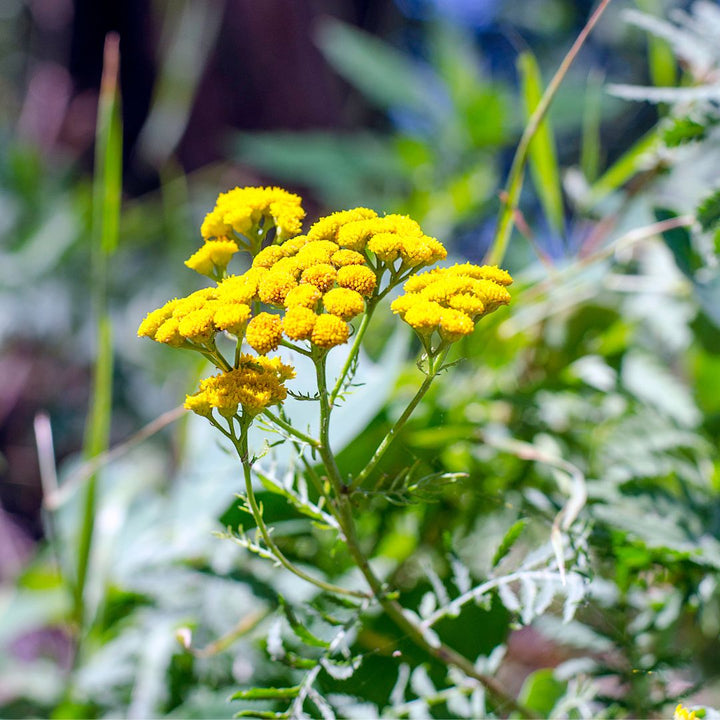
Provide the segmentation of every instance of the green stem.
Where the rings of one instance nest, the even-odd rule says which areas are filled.
[[[368,594],[361,591],[355,591],[335,585],[309,575],[289,561],[274,542],[265,523],[252,486],[252,462],[249,457],[248,440],[249,423],[241,421],[241,430],[239,438],[233,436],[232,440],[243,466],[247,501],[264,542],[275,558],[280,564],[295,575],[327,592],[363,598],[367,598]]]
[[[267,409],[262,412],[270,421],[287,432],[289,434],[315,448],[319,448],[321,443],[316,439],[305,433],[297,429],[284,420]]]
[[[517,208],[522,183],[525,164],[531,142],[538,130],[568,70],[588,36],[609,4],[611,0],[602,0],[599,4],[567,53],[547,87],[534,111],[530,117],[521,137],[515,153],[502,197],[503,207],[494,240],[487,257],[487,262],[491,264],[500,264],[504,257],[512,230],[514,214]]]
[[[422,384],[395,424],[387,434],[366,466],[352,481],[352,487],[361,485],[374,470],[397,435],[402,429],[412,413],[429,389],[434,379],[440,371],[449,350],[449,345],[440,351],[434,360],[428,359],[429,365],[427,374]]]
[[[343,367],[337,379],[329,398],[329,407],[333,406],[338,395],[342,389],[348,373],[360,349],[361,342],[369,324],[375,305],[375,304],[368,306],[356,333],[354,340]]]

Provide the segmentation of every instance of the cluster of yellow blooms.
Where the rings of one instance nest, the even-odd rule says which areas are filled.
[[[424,340],[428,340],[436,330],[444,342],[454,342],[471,333],[478,319],[510,301],[510,295],[505,287],[513,282],[508,272],[495,266],[481,266],[465,263],[446,268],[435,269],[409,278],[404,285],[405,293],[396,299],[391,306],[392,311],[401,316]]]
[[[228,418],[233,417],[237,412],[240,405],[249,415],[255,415],[261,412],[268,406],[282,402],[288,394],[283,382],[296,376],[294,368],[281,362],[279,358],[256,357],[248,354],[242,354],[238,360],[238,366],[231,370],[201,381],[199,392],[186,398],[185,407],[203,416],[210,416],[213,408],[217,408],[220,414]]]
[[[313,224],[305,235],[299,234],[304,213],[299,197],[279,188],[237,188],[221,195],[201,226],[205,244],[185,264],[217,281],[216,286],[199,290],[182,299],[174,299],[147,315],[137,334],[176,347],[187,347],[216,358],[215,334],[225,331],[244,341],[261,357],[285,342],[309,342],[312,353],[320,354],[349,340],[349,321],[363,312],[390,288],[407,279],[404,294],[391,307],[426,340],[437,329],[443,340],[451,342],[472,331],[476,319],[510,300],[505,286],[512,282],[509,274],[499,268],[466,264],[416,275],[418,270],[445,258],[448,253],[439,241],[424,234],[416,221],[401,215],[378,216],[372,209],[360,208],[333,213]],[[214,409],[231,418],[240,406],[251,416],[285,398],[283,382],[291,377],[289,366],[273,365],[277,360],[240,354],[234,368],[202,382],[199,394],[188,397],[185,407],[206,416]],[[251,251],[252,265],[243,275],[226,275],[227,264],[239,249]],[[273,243],[262,247],[272,227],[275,231]],[[383,290],[379,287],[386,273],[388,278]]]

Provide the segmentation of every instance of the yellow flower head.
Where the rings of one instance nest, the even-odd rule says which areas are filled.
[[[250,320],[246,330],[246,339],[249,345],[262,356],[271,350],[276,350],[282,337],[282,322],[280,317],[266,312],[259,314]]]
[[[286,253],[281,246],[275,245],[270,245],[259,252],[252,261],[252,266],[255,267],[271,268],[277,261],[286,256]]]
[[[153,339],[157,342],[163,343],[175,347],[179,347],[185,344],[185,338],[180,334],[179,329],[180,322],[176,317],[171,317],[160,325],[155,334]]]
[[[330,261],[336,268],[339,268],[350,265],[362,265],[366,264],[366,258],[359,252],[347,249],[340,249],[331,256]]]
[[[352,222],[376,217],[378,215],[374,211],[366,208],[359,207],[354,209],[336,212],[317,221],[309,230],[307,236],[311,240],[328,240],[337,241],[339,230],[345,225]]]
[[[173,299],[161,307],[149,313],[141,323],[137,332],[138,337],[147,337],[154,339],[157,331],[164,322],[172,316],[173,309],[179,301],[178,299]]]
[[[283,242],[280,246],[286,256],[291,256],[295,254],[310,241],[307,235],[298,235]]]
[[[306,340],[310,338],[313,332],[318,316],[309,308],[298,305],[288,309],[285,313],[282,322],[282,326],[286,336],[292,340]]]
[[[349,336],[349,326],[344,321],[332,314],[321,314],[317,318],[311,337],[311,342],[315,345],[319,347],[328,349],[346,342]]]
[[[267,304],[279,306],[283,305],[289,292],[298,285],[297,281],[294,276],[286,272],[279,271],[273,268],[261,280],[258,287],[258,294],[261,301]]]
[[[370,297],[375,289],[377,281],[375,274],[371,269],[365,266],[357,265],[348,265],[340,268],[337,273],[337,284],[341,287],[353,290],[366,297]]]
[[[217,291],[218,300],[222,303],[236,303],[247,304],[251,302],[256,298],[258,286],[258,281],[248,277],[250,271],[240,276],[231,276],[226,278],[218,284]]]
[[[288,396],[283,382],[295,376],[294,368],[281,362],[278,358],[271,359],[244,354],[240,356],[237,368],[206,379],[201,382],[199,392],[186,398],[185,407],[203,416],[210,416],[214,408],[224,417],[233,417],[237,412],[240,405],[249,415],[256,415],[269,406],[283,401]]]
[[[400,237],[394,233],[388,232],[383,232],[372,235],[367,243],[367,249],[374,253],[382,262],[391,263],[399,257],[400,249]]]
[[[334,267],[327,263],[321,263],[312,266],[303,271],[301,278],[301,283],[308,283],[318,288],[321,292],[325,292],[332,288],[335,283],[338,273]]]
[[[207,343],[213,338],[216,332],[216,328],[214,324],[214,316],[217,308],[212,305],[207,305],[191,312],[186,315],[180,320],[178,328],[179,333],[186,339],[199,344]]]
[[[213,320],[218,330],[226,331],[236,335],[242,335],[251,315],[251,310],[249,306],[241,303],[227,303],[221,305],[215,312]]]
[[[674,713],[673,720],[697,720],[697,715],[695,711],[689,712],[682,704],[678,704],[676,708]]]
[[[253,187],[237,188],[220,194],[213,210],[206,216],[201,228],[202,236],[206,239],[225,236],[233,232],[247,236],[256,233],[261,221],[272,222],[277,230],[277,240],[281,241],[300,232],[305,212],[301,206],[301,198],[280,188],[274,187]]]
[[[225,270],[232,257],[238,250],[238,246],[234,241],[225,238],[221,239],[208,241],[185,262],[186,266],[194,270],[200,274],[212,277],[216,274],[222,274]]]
[[[505,286],[513,281],[507,272],[496,267],[467,264],[437,269],[411,277],[404,285],[405,294],[396,299],[391,306],[393,313],[398,314],[420,334],[428,338],[436,329],[445,342],[454,342],[473,331],[476,320],[510,301],[510,296]]]
[[[323,306],[327,312],[344,320],[349,320],[363,312],[365,308],[365,304],[362,296],[357,292],[353,290],[339,287],[329,290],[323,297]]]
[[[320,240],[307,243],[299,250],[296,256],[299,266],[305,269],[321,263],[325,264],[330,263],[332,256],[339,250],[339,246],[335,242],[324,240]]]
[[[299,285],[289,291],[286,296],[285,301],[285,307],[290,308],[300,306],[308,308],[314,308],[322,296],[321,291],[314,285],[308,283]]]

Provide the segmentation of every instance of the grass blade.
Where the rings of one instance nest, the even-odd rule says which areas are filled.
[[[556,233],[562,236],[564,229],[564,217],[561,184],[554,139],[547,115],[539,124],[528,150],[528,161],[534,184],[549,224]],[[541,100],[543,91],[541,74],[536,60],[532,52],[526,51],[518,56],[517,66],[520,77],[527,119],[531,117]]]

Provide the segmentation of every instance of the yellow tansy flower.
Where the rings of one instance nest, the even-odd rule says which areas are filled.
[[[439,326],[440,337],[449,342],[455,342],[464,336],[472,333],[474,329],[474,324],[471,318],[461,311],[450,308],[444,308],[442,311]]]
[[[377,217],[376,211],[365,208],[359,207],[354,209],[335,212],[328,216],[322,218],[313,225],[308,232],[307,237],[311,240],[337,240],[339,230],[345,225],[352,222]]]
[[[334,266],[338,268],[350,265],[362,265],[366,264],[366,258],[359,252],[347,249],[340,249],[331,256],[330,261]]]
[[[231,276],[226,278],[218,284],[217,291],[218,300],[223,303],[234,303],[247,304],[253,301],[257,294],[257,281],[247,278],[248,272],[240,276]]]
[[[282,322],[283,329],[287,337],[293,340],[306,340],[311,337],[314,328],[318,317],[311,309],[298,305],[288,309],[285,313]]]
[[[321,292],[318,288],[311,284],[301,284],[289,291],[285,299],[285,307],[290,308],[300,306],[311,308],[315,307],[322,296]]]
[[[218,308],[215,312],[213,320],[216,327],[220,330],[226,331],[236,335],[242,335],[251,315],[251,310],[249,306],[241,303],[225,303]]]
[[[191,312],[186,315],[180,320],[178,328],[180,335],[193,342],[200,344],[206,343],[212,339],[216,332],[216,328],[214,324],[214,317],[216,308],[211,306],[206,306]]]
[[[405,312],[404,320],[419,333],[422,335],[429,335],[433,333],[439,325],[442,317],[443,307],[437,303],[430,301],[419,301]]]
[[[311,337],[311,342],[315,345],[322,348],[330,348],[345,343],[349,336],[349,326],[342,320],[334,315],[328,314],[321,314],[317,318]]]
[[[373,271],[366,266],[354,265],[348,265],[340,268],[337,273],[337,284],[342,287],[354,290],[364,296],[369,297],[373,292],[376,286],[377,280]]]
[[[270,245],[259,252],[252,261],[252,266],[255,267],[271,268],[277,261],[286,256],[286,252],[280,246],[274,245]]]
[[[172,311],[172,316],[180,320],[191,312],[203,308],[207,303],[216,299],[218,294],[216,288],[203,288],[192,293],[184,298],[179,299],[175,304]]]
[[[238,246],[234,241],[226,239],[217,239],[219,240],[208,241],[185,262],[186,266],[194,270],[200,274],[212,277],[216,274],[220,274],[224,272],[233,255],[238,251]]]
[[[261,280],[258,287],[258,295],[261,301],[267,304],[282,306],[288,293],[298,285],[297,281],[294,276],[286,272],[278,271],[273,268]]]
[[[140,337],[148,337],[153,339],[159,327],[168,319],[172,316],[173,309],[180,300],[174,299],[164,304],[163,306],[149,313],[141,323],[136,334]]]
[[[282,322],[279,316],[264,312],[251,319],[247,327],[245,336],[248,343],[255,351],[262,355],[277,348],[282,337]]]
[[[179,326],[180,322],[176,317],[171,317],[160,325],[154,336],[155,341],[175,347],[179,347],[185,344],[185,339],[179,332]]]
[[[676,708],[674,713],[673,720],[697,720],[697,715],[695,711],[689,712],[682,704],[678,704]]]
[[[363,312],[365,305],[363,298],[359,293],[353,290],[345,288],[335,288],[328,291],[323,297],[323,306],[327,312],[344,320],[349,320]]]
[[[301,278],[301,283],[308,283],[318,288],[321,292],[325,292],[332,288],[337,278],[338,272],[332,265],[325,263],[321,263],[312,266],[303,271]]]

